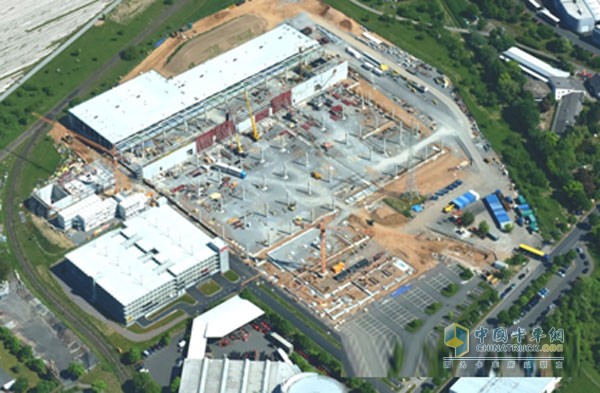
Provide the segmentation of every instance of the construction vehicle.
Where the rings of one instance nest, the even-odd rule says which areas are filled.
[[[311,171],[311,175],[314,179],[318,180],[321,180],[322,178],[322,174],[318,172],[314,171],[312,173]]]
[[[236,145],[234,149],[234,153],[239,156],[244,158],[248,156],[248,154],[244,149],[241,143],[241,141],[238,133],[237,132],[235,133]]]
[[[295,211],[296,209],[296,203],[294,200],[292,203],[291,201],[287,207],[289,211]]]
[[[248,114],[250,118],[252,127],[252,131],[251,138],[255,141],[261,140],[260,139],[260,135],[258,132],[257,126],[253,115],[250,102],[247,91],[245,91],[245,97]]]
[[[340,262],[338,263],[332,267],[332,270],[334,274],[337,274],[344,270],[345,266],[345,264],[344,262]]]
[[[455,208],[453,204],[451,203],[449,204],[443,209],[444,213],[448,213],[452,211]]]

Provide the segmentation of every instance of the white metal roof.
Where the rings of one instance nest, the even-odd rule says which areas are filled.
[[[145,204],[146,203],[148,199],[146,195],[142,193],[134,193],[124,197],[123,199],[119,201],[119,206],[120,206],[125,209],[141,204]]]
[[[554,77],[559,77],[566,78],[570,76],[569,72],[558,69],[524,51],[516,47],[512,47],[502,53],[507,57],[513,60],[539,74],[547,78]]]
[[[305,393],[316,392],[339,393],[343,393],[347,392],[347,388],[338,381],[330,377],[314,373],[307,372],[293,376],[282,385],[280,391],[283,393]]]
[[[251,302],[236,296],[232,298],[195,318],[193,322],[187,357],[189,359],[199,359],[203,358],[205,354],[206,342],[207,338],[219,338],[223,337],[242,326],[250,322],[264,314],[262,310]]]
[[[301,48],[305,50],[319,45],[317,41],[309,38],[285,23],[274,29],[169,80],[152,70],[85,102],[69,111],[110,142],[114,144],[195,104],[248,78],[298,53]]]
[[[589,2],[585,0],[582,2],[576,2],[572,0],[560,0],[560,2],[565,11],[572,17],[576,19],[581,20],[587,18],[593,18],[593,15],[589,7],[584,3]]]
[[[450,389],[450,393],[504,393],[508,392],[529,393],[540,393],[552,391],[559,378],[512,378],[504,377],[500,378],[494,377],[489,378],[460,378]]]
[[[182,371],[179,393],[269,393],[277,391],[278,386],[300,372],[297,366],[287,364],[283,362],[239,360],[203,358],[205,359],[186,359]],[[328,391],[318,391],[319,393],[324,392]]]
[[[117,202],[111,198],[107,198],[107,199],[91,205],[79,212],[78,215],[82,218],[87,222],[88,221],[102,212],[107,211],[112,209],[114,215],[116,209]]]
[[[95,209],[94,205],[100,205],[102,202],[101,198],[96,195],[97,194],[93,194],[65,208],[58,213],[64,220],[69,220],[84,212],[90,209]]]
[[[121,303],[126,305],[174,279],[180,272],[216,254],[206,245],[212,239],[169,206],[163,205],[148,210],[124,222],[125,229],[112,231],[67,254],[66,258],[74,264],[87,275],[95,278],[96,283]],[[150,258],[136,244],[144,244],[146,248],[155,250],[154,258]],[[172,264],[161,268],[167,261]]]

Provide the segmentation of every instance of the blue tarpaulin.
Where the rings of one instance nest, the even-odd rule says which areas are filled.
[[[491,194],[484,198],[484,202],[497,226],[502,229],[507,225],[511,223],[511,221],[508,215],[496,194]]]
[[[465,208],[467,206],[479,199],[479,195],[473,191],[469,191],[456,198],[452,201],[452,203],[457,209],[461,210]]]

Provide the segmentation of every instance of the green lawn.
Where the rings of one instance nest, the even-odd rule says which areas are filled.
[[[240,277],[239,276],[235,271],[231,270],[229,270],[223,274],[224,277],[231,282],[236,282],[238,281]]]
[[[149,327],[145,328],[137,324],[127,327],[132,332],[140,334],[154,331],[155,330],[170,323],[180,317],[186,314],[181,310],[176,310],[170,314],[166,317],[153,324]]]
[[[27,368],[24,364],[20,363],[16,357],[9,353],[9,351],[3,346],[5,345],[0,344],[0,366],[13,377],[17,378],[22,376],[26,378],[29,382],[30,387],[36,385],[40,380],[36,373]],[[19,368],[18,373],[16,373],[11,369],[16,366]]]
[[[211,280],[209,280],[209,281],[199,286],[198,288],[203,294],[207,296],[211,296],[215,294],[219,291],[221,290],[221,288],[215,281]]]
[[[80,86],[87,77],[97,70],[113,56],[127,47],[138,33],[147,29],[168,6],[162,1],[154,1],[150,7],[124,24],[117,23],[108,17],[103,25],[93,27],[41,70],[0,104],[0,148],[4,147],[36,119],[30,113],[45,113],[74,89]],[[178,0],[188,4],[165,22],[159,24],[158,33],[137,45],[141,53],[149,53],[153,48],[156,41],[187,22],[191,22],[213,13],[232,4],[234,0]],[[115,85],[121,77],[136,65],[135,61],[128,62],[120,59],[108,71],[103,74],[101,80],[88,90],[79,93],[77,97],[84,98],[108,89]]]

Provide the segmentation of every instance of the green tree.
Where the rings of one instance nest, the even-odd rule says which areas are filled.
[[[591,202],[587,196],[584,190],[583,184],[576,180],[572,180],[567,184],[563,187],[563,191],[567,200],[568,205],[574,210],[588,210],[591,206]]]
[[[484,220],[479,223],[478,229],[481,235],[484,236],[488,233],[490,228],[488,222]]]
[[[160,393],[161,389],[159,385],[153,380],[149,373],[139,373],[139,372],[134,375],[132,379],[132,383],[133,393]]]
[[[30,390],[30,392],[35,393],[52,393],[57,386],[57,382],[53,380],[42,380],[37,384],[33,390]]]
[[[23,363],[25,363],[29,361],[34,358],[33,350],[32,350],[31,346],[27,345],[23,345],[20,349],[17,355],[18,360]]]
[[[171,393],[178,393],[181,381],[179,376],[175,377],[177,378],[174,378],[169,387]]]
[[[31,370],[36,373],[41,377],[46,375],[47,373],[47,369],[46,365],[43,360],[39,358],[35,358],[26,363],[26,366]]]
[[[141,350],[137,347],[132,347],[123,357],[123,362],[126,364],[134,364],[138,362],[142,359]]]
[[[169,333],[167,331],[166,333],[162,335],[160,339],[159,344],[163,346],[167,346],[169,345],[171,341],[171,337]]]
[[[67,369],[67,372],[70,377],[74,380],[76,380],[80,378],[85,372],[85,368],[84,367],[81,363],[75,362],[71,362],[73,363],[70,363]]]
[[[139,50],[136,47],[132,46],[128,46],[120,52],[120,56],[122,60],[129,61],[133,61],[139,58],[140,54]]]
[[[497,317],[500,324],[506,326],[511,324],[512,320],[506,310],[503,310],[499,312]]]
[[[466,211],[462,214],[461,218],[461,222],[463,226],[467,227],[473,224],[473,223],[475,219],[474,214],[470,211]]]
[[[16,380],[11,390],[15,393],[25,393],[29,387],[29,382],[27,378],[23,376],[19,376]]]
[[[100,381],[96,381],[92,382],[91,387],[92,392],[95,393],[101,393],[105,392],[107,388],[107,384],[103,381],[99,380]]]

